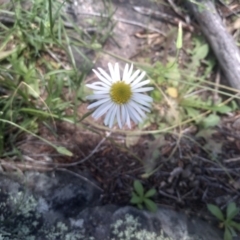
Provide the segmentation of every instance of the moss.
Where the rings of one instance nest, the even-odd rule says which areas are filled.
[[[138,222],[138,218],[134,218],[132,215],[126,214],[124,220],[120,219],[115,222],[115,223],[111,225],[112,229],[112,233],[113,237],[112,236],[111,240],[143,240],[141,239],[148,240],[153,240],[151,239],[158,240],[173,240],[164,234],[162,230],[157,234],[154,232],[150,232],[142,228],[141,224]]]

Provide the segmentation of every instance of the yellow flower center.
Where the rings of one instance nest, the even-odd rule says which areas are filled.
[[[113,102],[115,102],[117,104],[123,104],[127,103],[130,99],[132,95],[132,93],[130,85],[122,81],[119,81],[115,83],[111,86],[110,92],[110,96]]]

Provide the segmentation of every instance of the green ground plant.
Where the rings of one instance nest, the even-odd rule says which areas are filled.
[[[152,200],[150,198],[154,196],[156,193],[156,189],[152,188],[150,190],[146,191],[145,191],[143,186],[139,180],[135,180],[133,185],[134,189],[133,193],[132,191],[132,196],[130,202],[131,203],[135,205],[140,209],[144,209],[143,208],[144,205],[148,210],[152,212],[156,212],[157,211],[157,207],[156,203]]]
[[[207,207],[210,212],[220,221],[220,227],[223,228],[224,228],[224,240],[232,240],[233,237],[237,236],[236,230],[239,231],[240,231],[240,223],[237,223],[234,219],[237,215],[239,213],[239,209],[234,202],[232,202],[227,205],[226,213],[225,217],[223,211],[217,206],[212,204],[208,204]]]
[[[154,81],[155,89],[152,93],[152,96],[156,102],[160,103],[160,108],[167,109],[164,117],[153,113],[148,120],[150,122],[145,125],[155,122],[159,122],[159,129],[173,125],[179,125],[190,120],[194,123],[204,128],[216,126],[220,120],[220,115],[228,113],[236,109],[238,104],[233,100],[235,92],[229,93],[226,90],[232,91],[225,86],[225,91],[221,91],[222,85],[217,86],[209,81],[208,80],[216,64],[215,59],[211,56],[209,56],[209,46],[201,37],[195,37],[193,40],[193,50],[187,50],[189,58],[186,63],[182,64],[177,61],[175,57],[169,57],[166,65],[160,62],[156,62],[153,68],[147,69],[150,77]],[[216,101],[214,101],[213,96],[222,94]],[[226,98],[232,99],[231,104]],[[203,111],[208,113],[206,115],[202,115]],[[204,65],[204,70],[199,69]]]

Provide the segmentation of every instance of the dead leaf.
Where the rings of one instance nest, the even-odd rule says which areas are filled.
[[[240,18],[237,18],[236,21],[235,20],[232,26],[233,29],[231,30],[236,30],[240,28]]]
[[[126,145],[128,148],[137,144],[139,140],[140,136],[141,135],[127,135],[126,138],[125,143],[126,141]]]
[[[169,89],[168,87],[166,91],[169,96],[173,98],[177,98],[178,96],[178,90],[177,89],[173,87],[169,87]]]

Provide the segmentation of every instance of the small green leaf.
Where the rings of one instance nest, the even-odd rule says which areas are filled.
[[[72,152],[71,152],[64,147],[63,147],[59,146],[61,147],[56,147],[57,152],[64,155],[69,156],[73,156]]]
[[[143,200],[148,210],[152,212],[156,212],[157,211],[157,207],[156,203],[151,200],[147,198],[144,198]]]
[[[154,90],[151,94],[151,95],[155,101],[160,101],[162,99],[162,95],[161,94],[158,90]]]
[[[147,198],[154,196],[156,193],[156,189],[153,189],[153,188],[149,190],[145,193],[144,197]]]
[[[215,205],[211,204],[207,204],[207,207],[210,212],[217,218],[222,221],[224,221],[224,216],[222,212],[219,207],[218,207]]]
[[[213,110],[223,114],[228,113],[232,111],[232,108],[228,106],[224,105],[220,106],[213,106],[212,109]]]
[[[229,230],[232,236],[232,237],[236,237],[237,235],[236,231],[232,228],[233,227],[228,226],[227,227]]]
[[[238,230],[239,232],[240,230],[240,223],[238,223],[234,221],[230,221],[228,225]]]
[[[192,118],[196,118],[196,116],[200,115],[200,111],[198,109],[191,107],[185,107],[185,109],[187,113],[188,116]]]
[[[206,58],[206,55],[207,57],[209,51],[209,47],[208,44],[203,44],[203,45],[199,47],[194,49],[196,51],[192,54],[194,54],[193,57],[195,59],[201,60],[202,59]]]
[[[224,234],[224,240],[232,240],[232,236],[230,231],[226,226]]]
[[[210,114],[210,115],[203,119],[202,123],[204,128],[213,127],[217,125],[220,121],[220,117],[215,114]]]
[[[238,214],[239,210],[234,202],[232,202],[228,204],[227,209],[227,219],[230,220],[232,219]]]
[[[102,48],[102,45],[100,43],[94,42],[96,43],[92,43],[91,46],[94,50],[97,50]]]
[[[45,27],[42,21],[41,20],[40,27],[40,35],[43,36],[44,36],[44,31]]]
[[[143,197],[144,193],[144,189],[140,181],[139,180],[135,180],[134,183],[134,188],[137,194],[141,197]]]
[[[135,204],[137,204],[142,203],[142,199],[134,192],[132,194],[132,199],[131,197],[130,203]]]

